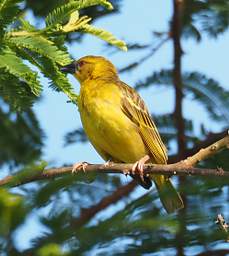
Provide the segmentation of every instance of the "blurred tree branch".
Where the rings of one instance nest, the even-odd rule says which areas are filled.
[[[219,151],[224,148],[229,148],[229,135],[226,135],[225,137],[218,141],[205,148],[200,149],[197,153],[187,158],[176,163],[165,165],[157,165],[149,164],[144,166],[144,172],[146,175],[151,174],[159,174],[174,175],[185,176],[189,175],[208,176],[220,176],[229,177],[229,172],[225,171],[221,168],[212,169],[198,168],[193,167],[201,161],[209,157],[215,155]],[[32,173],[32,175],[24,176],[20,179],[17,175],[12,176],[8,176],[0,180],[0,186],[8,186],[13,187],[36,181],[56,178],[57,177],[72,173],[72,166],[67,167],[53,168],[47,169],[37,173]],[[131,171],[133,164],[120,164],[112,163],[107,166],[103,164],[88,164],[85,169],[85,173],[122,173],[127,174],[131,173]]]
[[[173,13],[171,25],[171,29],[173,46],[173,59],[174,63],[173,70],[173,85],[175,93],[175,100],[174,117],[175,125],[177,132],[177,136],[176,141],[178,149],[178,159],[184,159],[184,154],[186,147],[185,124],[183,113],[183,91],[182,68],[182,55],[183,53],[181,43],[181,38],[183,26],[182,21],[183,13],[183,9],[185,2],[184,0],[173,0]],[[186,230],[186,224],[185,219],[186,211],[187,207],[184,207],[179,213],[180,223],[180,227],[176,235],[178,243],[177,246],[177,255],[180,256],[184,255],[184,243],[182,238]],[[185,183],[185,177],[179,177],[179,185]],[[187,200],[185,195],[181,195],[185,206],[187,204]]]
[[[178,154],[181,160],[184,158],[183,154],[185,150],[186,146],[185,133],[185,127],[183,113],[182,109],[183,93],[182,68],[182,58],[181,58],[183,53],[182,50],[180,38],[181,38],[182,25],[181,21],[182,19],[182,15],[183,1],[181,0],[173,0],[173,7],[174,11],[172,19],[172,26],[171,26],[173,46],[174,50],[173,51],[174,56],[173,81],[175,93],[175,106],[174,113],[175,125],[177,129]]]
[[[71,226],[79,228],[79,227],[84,225],[86,223],[96,214],[100,211],[104,209],[112,204],[116,203],[118,201],[122,198],[128,195],[133,191],[137,184],[135,181],[136,180],[133,180],[126,185],[125,185],[118,188],[112,194],[105,197],[101,199],[102,200],[98,203],[89,208],[83,209],[81,209],[81,213],[79,217],[80,218],[76,218],[71,221]]]
[[[123,73],[124,72],[129,71],[146,61],[154,55],[165,43],[169,41],[170,37],[170,34],[168,33],[159,41],[157,45],[151,48],[149,53],[142,57],[138,60],[124,67],[119,69],[119,73]]]

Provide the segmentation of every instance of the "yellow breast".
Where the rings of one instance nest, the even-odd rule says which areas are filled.
[[[92,144],[98,152],[105,160],[112,159],[113,161],[128,162],[135,162],[148,153],[146,148],[138,131],[138,127],[124,114],[121,108],[121,93],[118,87],[113,83],[101,82],[91,81],[81,85],[79,105],[79,109],[83,126],[88,137]]]

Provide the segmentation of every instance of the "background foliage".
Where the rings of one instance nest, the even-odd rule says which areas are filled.
[[[225,235],[214,222],[218,213],[224,213],[228,218],[228,182],[222,179],[190,178],[178,182],[186,204],[185,210],[173,215],[166,215],[162,208],[155,191],[140,193],[137,187],[118,176],[112,175],[88,177],[79,174],[76,178],[66,177],[46,182],[44,181],[14,189],[4,188],[0,192],[0,250],[2,255],[121,255],[195,255],[214,250],[216,255],[227,255],[215,250],[226,248]],[[95,20],[119,12],[122,1],[113,1],[114,10],[106,0],[70,1],[33,1],[1,0],[0,5],[0,42],[0,121],[0,165],[10,173],[20,170],[25,174],[44,169],[44,164],[35,164],[42,158],[42,151],[46,139],[32,107],[39,99],[43,86],[42,77],[47,77],[51,88],[59,92],[64,92],[71,101],[77,101],[77,96],[68,80],[59,70],[59,66],[69,63],[71,59],[67,52],[65,42],[71,43],[76,41],[81,42],[84,33],[90,33],[120,48],[125,50],[125,44],[113,37],[110,33],[88,24],[91,18]],[[155,117],[158,127],[171,152],[171,159],[179,160],[181,155],[187,155],[190,148],[195,147],[198,143],[215,135],[209,124],[220,124],[223,130],[228,127],[229,119],[228,111],[229,99],[229,91],[213,78],[195,70],[182,70],[181,74],[183,95],[183,103],[187,99],[198,103],[209,116],[209,123],[202,123],[201,132],[196,132],[194,122],[183,109],[181,118],[185,128],[185,148],[179,149],[177,136],[180,132],[176,125],[174,107],[167,113]],[[180,39],[183,46],[189,38],[199,42],[205,37],[219,38],[229,27],[229,5],[227,0],[217,1],[186,0],[182,8]],[[128,65],[121,68],[120,72],[132,72],[151,59],[156,51],[162,51],[161,47],[174,40],[171,25],[175,13],[171,13],[171,19],[168,26],[168,31],[157,31],[153,33],[153,42],[132,42],[128,44],[129,52],[136,58]],[[137,90],[148,90],[156,87],[174,90],[174,71],[177,67],[175,63],[170,69],[149,70],[147,77],[140,77],[135,86]],[[30,246],[23,251],[19,250],[20,241],[15,240],[15,234],[35,214],[44,228],[44,232],[39,234],[31,241]],[[229,171],[229,165],[227,160],[228,152],[224,151],[200,165],[206,167],[220,166]],[[66,144],[87,142],[84,131],[80,128],[66,134]],[[31,24],[26,15],[30,10],[34,13],[38,25]],[[157,3],[149,3],[151,9]],[[181,60],[186,52],[183,48]],[[123,196],[115,197],[116,193]]]

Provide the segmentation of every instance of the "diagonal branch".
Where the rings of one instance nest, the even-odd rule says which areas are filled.
[[[178,175],[181,176],[193,175],[202,176],[220,176],[229,177],[229,170],[225,171],[221,168],[211,169],[197,168],[193,167],[199,162],[215,154],[219,151],[224,148],[229,148],[229,134],[222,139],[205,148],[200,150],[195,154],[183,160],[176,163],[165,165],[161,165],[149,164],[144,166],[144,175],[153,174]],[[56,178],[68,174],[72,174],[72,165],[67,167],[55,168],[48,169],[43,171],[36,174],[33,174],[28,177],[19,178],[15,179],[16,175],[12,176],[8,176],[0,180],[0,186],[8,186],[13,187],[29,183],[34,181],[45,180]],[[99,173],[119,173],[130,174],[133,164],[117,164],[113,163],[107,166],[103,164],[89,164],[85,169],[86,173],[94,172]]]
[[[73,219],[71,222],[71,226],[79,228],[79,227],[84,225],[86,223],[96,214],[100,211],[113,204],[117,202],[122,198],[128,195],[133,191],[137,184],[135,181],[136,180],[133,180],[126,185],[120,187],[114,192],[112,194],[105,197],[97,204],[96,204],[89,208],[83,209],[81,211],[79,218]]]
[[[200,149],[197,153],[191,156],[186,158],[183,162],[187,164],[189,166],[193,166],[197,164],[199,162],[203,160],[214,155],[221,149],[225,147],[225,148],[229,148],[229,131],[228,131],[226,136],[216,142],[205,148]]]
[[[119,73],[123,73],[124,72],[129,71],[134,68],[140,64],[141,64],[146,61],[154,55],[168,40],[169,42],[170,36],[170,34],[167,34],[169,35],[165,35],[167,36],[163,38],[162,39],[156,46],[151,49],[149,53],[148,53],[144,56],[139,59],[139,60],[132,63],[124,67],[119,69]]]

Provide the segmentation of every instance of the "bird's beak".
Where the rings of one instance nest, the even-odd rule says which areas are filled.
[[[60,68],[60,72],[61,71],[65,73],[67,73],[74,74],[76,71],[76,66],[75,62],[71,62],[73,63],[67,65]]]

